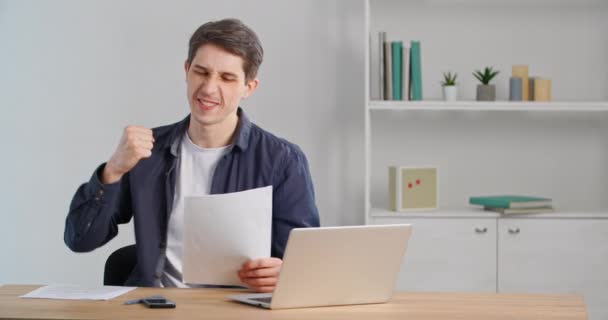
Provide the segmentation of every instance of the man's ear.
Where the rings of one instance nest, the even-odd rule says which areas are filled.
[[[249,96],[255,91],[259,84],[259,80],[256,78],[253,79],[246,83],[246,85],[247,89],[245,95],[244,93],[243,98],[247,98]]]
[[[184,63],[184,66],[186,77],[190,66],[190,64],[188,60],[187,59]]]

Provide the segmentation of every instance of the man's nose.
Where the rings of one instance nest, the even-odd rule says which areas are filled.
[[[219,83],[217,79],[214,77],[207,77],[202,83],[200,88],[201,92],[207,95],[210,95],[217,92]]]

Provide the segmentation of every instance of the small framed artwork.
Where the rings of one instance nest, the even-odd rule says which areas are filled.
[[[407,166],[391,166],[389,169],[389,207],[391,211],[405,211],[430,210],[438,208],[438,168],[434,166],[411,167]]]

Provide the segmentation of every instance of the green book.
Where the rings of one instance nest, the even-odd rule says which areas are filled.
[[[402,87],[401,83],[402,79],[402,49],[403,45],[401,41],[391,42],[392,64],[392,80],[393,84],[392,89],[392,94],[393,100],[401,100],[402,94]]]
[[[497,212],[503,214],[524,214],[543,213],[554,212],[554,211],[553,207],[549,206],[545,207],[541,207],[521,208],[502,208],[484,207],[484,210],[489,211]]]
[[[470,197],[469,203],[475,205],[480,205],[485,207],[500,208],[527,208],[550,207],[552,203],[551,199],[547,198],[533,197],[529,196],[513,195],[502,195],[498,196],[488,196]]]
[[[421,59],[421,50],[419,41],[411,41],[410,58],[410,85],[411,87],[410,100],[414,101],[418,101],[422,100],[422,82]]]

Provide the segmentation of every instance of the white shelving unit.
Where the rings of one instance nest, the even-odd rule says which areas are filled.
[[[540,293],[573,293],[585,295],[590,320],[608,319],[608,277],[603,270],[608,269],[608,75],[608,2],[595,0],[489,0],[367,0],[365,27],[365,220],[366,224],[413,223],[414,230],[398,284],[399,289],[423,291],[521,292]],[[387,40],[421,41],[423,90],[424,101],[375,101],[379,89],[375,40],[379,31],[387,31]],[[439,167],[439,208],[433,211],[395,212],[388,210],[388,169],[390,165],[416,166],[435,165]],[[551,197],[555,201],[556,213],[503,216],[470,207],[467,200],[471,195],[519,193]],[[529,64],[530,75],[552,78],[553,102],[506,102],[509,75],[513,64]],[[501,71],[495,82],[498,102],[473,102],[476,82],[470,73],[490,65]],[[442,72],[457,72],[462,102],[441,102],[440,80]]]
[[[536,127],[551,130],[551,120],[558,125],[552,129],[558,132],[565,123],[573,130],[586,131],[596,145],[608,141],[608,131],[598,127],[608,126],[608,60],[608,43],[605,39],[608,25],[608,4],[595,0],[572,1],[564,0],[463,1],[423,0],[367,0],[366,5],[365,126],[366,166],[365,181],[366,223],[371,223],[372,208],[387,208],[385,192],[387,159],[377,156],[383,148],[399,147],[394,136],[389,136],[387,143],[379,142],[376,127],[385,125],[382,119],[409,121],[439,127],[433,134],[439,137],[444,123],[456,121],[469,128],[483,122],[497,126],[499,130],[508,130],[509,120],[515,123],[514,130],[522,133],[500,138],[512,147],[515,141],[527,141],[527,133],[538,134]],[[388,40],[402,40],[407,45],[410,40],[421,40],[423,80],[424,101],[380,101],[372,99],[377,93],[378,74],[374,72],[377,62],[374,52],[377,46],[374,40],[379,30],[388,32]],[[498,99],[505,98],[511,65],[521,63],[529,62],[530,76],[538,74],[552,78],[555,102],[513,102],[507,101],[485,102],[471,101],[477,80],[465,75],[485,65],[497,65],[502,72],[502,79],[497,81]],[[564,207],[569,211],[608,211],[608,203],[601,200],[601,194],[608,194],[608,184],[590,180],[608,177],[608,163],[581,164],[585,168],[577,168],[571,160],[560,160],[563,170],[589,170],[583,174],[589,187],[596,190],[590,208]],[[451,102],[440,101],[439,83],[442,71],[458,71],[463,101]],[[541,184],[534,190],[542,195],[555,195],[558,203],[573,204],[589,202],[583,199],[570,200],[565,193],[576,194],[572,188],[560,192]],[[439,199],[441,210],[457,211],[467,209],[466,204],[452,199]],[[586,154],[593,147],[576,141],[564,141],[563,150],[575,146],[573,153]],[[436,158],[420,156],[413,163],[423,165],[452,160],[437,151]],[[478,39],[486,39],[491,32],[486,30],[495,30],[487,51],[480,51]],[[470,195],[480,194],[476,190],[499,191],[496,185],[485,188],[468,184],[465,189],[471,189]],[[443,180],[440,194],[451,194],[450,188],[463,188]],[[410,148],[413,131],[409,131],[403,147],[421,153],[428,150]],[[588,156],[608,157],[608,147],[604,144],[603,150],[597,150]],[[555,35],[560,33],[564,36],[575,35],[577,40],[566,46],[564,39]],[[510,168],[502,167],[506,176],[510,171],[528,170],[524,167]],[[585,141],[589,138],[581,132],[571,137]],[[443,148],[442,141],[428,141],[439,149]],[[549,155],[558,155],[555,149],[563,147],[553,144]],[[466,149],[476,142],[474,136],[471,142],[462,141]],[[472,134],[484,134],[482,126]],[[505,184],[505,188],[516,189],[517,185]],[[591,82],[592,86],[581,84],[581,79]],[[490,26],[476,24],[476,19],[481,23],[491,22]],[[518,39],[514,39],[523,31],[529,31]],[[391,164],[408,165],[413,164],[400,162]],[[534,146],[527,146],[526,152],[532,150]],[[485,134],[497,134],[494,129]],[[455,169],[446,172],[457,175]],[[443,54],[448,47],[450,55]],[[542,144],[538,137],[531,138]],[[447,169],[440,165],[443,174]],[[446,24],[451,27],[446,33]],[[463,38],[455,41],[454,36]],[[578,68],[581,72],[571,73]]]

